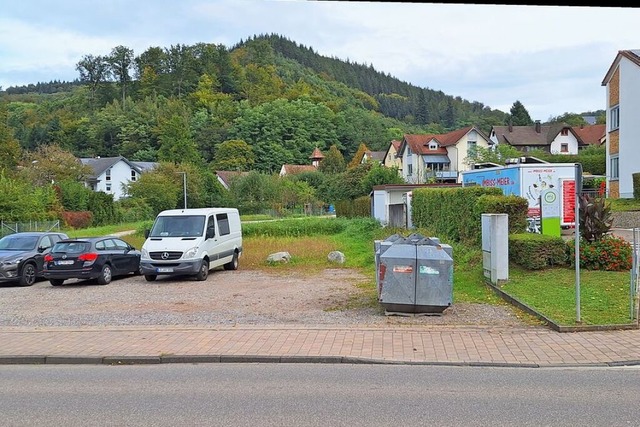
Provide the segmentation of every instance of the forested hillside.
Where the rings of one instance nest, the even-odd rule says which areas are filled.
[[[236,162],[236,169],[276,172],[283,163],[308,164],[310,154],[316,146],[325,152],[334,144],[346,159],[350,159],[362,142],[371,150],[385,150],[391,140],[405,133],[438,133],[472,124],[488,130],[491,125],[504,123],[505,113],[449,96],[439,91],[419,88],[377,71],[371,67],[322,56],[281,36],[256,36],[229,49],[221,45],[203,43],[150,48],[138,54],[124,46],[116,46],[108,56],[96,56],[89,52],[77,63],[78,80],[74,82],[35,83],[26,87],[9,88],[0,96],[7,112],[7,123],[22,149],[29,150],[55,143],[81,157],[122,155],[134,161],[173,161],[177,158],[216,166],[216,158],[228,158],[229,153],[218,153],[222,143],[233,141],[249,144],[253,157],[246,162]]]

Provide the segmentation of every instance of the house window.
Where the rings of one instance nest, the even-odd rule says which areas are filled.
[[[106,191],[109,192],[111,191],[111,184],[106,184]]]
[[[615,130],[619,128],[619,107],[618,105],[616,106],[611,108],[609,115],[609,131],[611,131]]]
[[[477,141],[473,140],[475,141],[468,140],[467,143],[467,155],[471,157],[473,157],[476,155],[477,151]]]
[[[111,179],[111,170],[110,168],[106,170],[106,181],[110,181]]]
[[[412,170],[412,164],[408,164],[407,167],[407,175],[410,176],[411,176],[413,171]]]
[[[136,181],[136,171],[132,169],[131,172],[131,181]]]
[[[438,144],[435,142],[430,142],[429,145],[429,149],[432,150],[437,150],[438,148]]]
[[[610,158],[610,179],[614,180],[618,180],[619,178],[619,160],[618,156],[616,156]]]
[[[568,136],[568,132],[569,132],[567,128],[565,128],[561,130],[560,134],[563,136]]]
[[[563,153],[568,153],[568,143],[562,143],[561,146],[560,152]]]

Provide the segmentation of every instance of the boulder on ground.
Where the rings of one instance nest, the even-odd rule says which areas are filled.
[[[268,256],[267,258],[267,262],[270,263],[286,263],[290,261],[291,256],[288,252],[284,251],[281,252],[273,253]]]
[[[345,260],[345,256],[342,252],[338,251],[333,251],[328,254],[328,260],[331,262],[335,263],[344,264]]]

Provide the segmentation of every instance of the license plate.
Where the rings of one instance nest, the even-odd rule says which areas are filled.
[[[157,272],[160,273],[168,273],[173,272],[173,268],[167,267],[163,268],[157,268]]]
[[[71,265],[75,262],[72,260],[59,260],[61,261],[56,261],[56,265]]]

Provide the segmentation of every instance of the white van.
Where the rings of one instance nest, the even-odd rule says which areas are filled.
[[[199,281],[206,280],[210,270],[221,266],[226,270],[237,270],[238,260],[242,252],[242,233],[239,212],[234,208],[197,208],[195,209],[178,209],[161,211],[157,216],[151,229],[146,232],[146,240],[141,249],[140,270],[147,281],[155,281],[158,275],[193,275]]]

